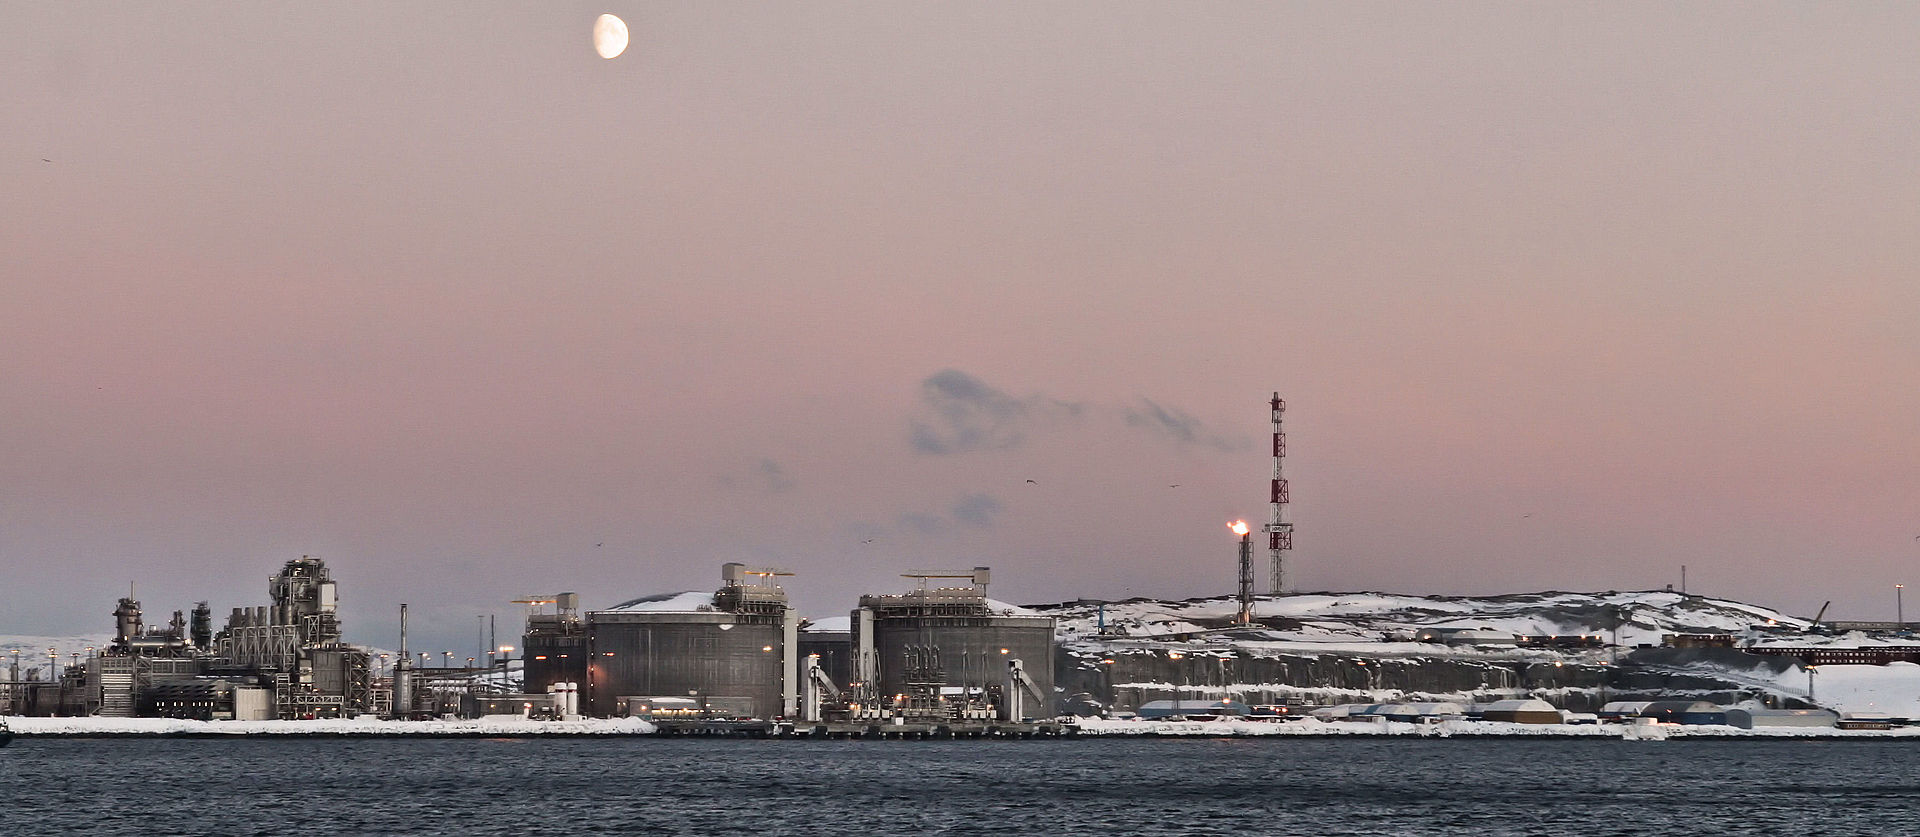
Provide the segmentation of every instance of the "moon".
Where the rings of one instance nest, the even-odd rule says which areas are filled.
[[[593,41],[596,52],[604,59],[612,59],[623,53],[629,42],[628,28],[622,19],[612,14],[603,14],[596,20],[593,30]]]

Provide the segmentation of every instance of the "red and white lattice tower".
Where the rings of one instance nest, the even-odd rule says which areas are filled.
[[[1288,520],[1289,491],[1283,468],[1286,446],[1282,420],[1286,404],[1275,392],[1271,401],[1273,473],[1271,481],[1270,520],[1263,530],[1269,535],[1269,548],[1272,596],[1285,593],[1285,556],[1292,548],[1292,525]]]

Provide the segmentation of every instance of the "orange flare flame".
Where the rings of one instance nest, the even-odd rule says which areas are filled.
[[[1237,520],[1227,525],[1236,535],[1245,536],[1250,532],[1250,526],[1243,520]]]

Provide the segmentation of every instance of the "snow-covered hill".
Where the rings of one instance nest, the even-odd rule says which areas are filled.
[[[1674,634],[1731,634],[1737,646],[1858,647],[1920,644],[1911,636],[1882,633],[1819,633],[1811,621],[1742,602],[1662,591],[1596,593],[1549,592],[1478,597],[1431,597],[1376,593],[1321,593],[1259,598],[1252,609],[1255,627],[1234,629],[1238,600],[1228,597],[1167,601],[1136,599],[1112,603],[1074,602],[1032,607],[1059,620],[1059,637],[1072,666],[1097,673],[1075,681],[1083,688],[1134,689],[1142,698],[1176,680],[1201,693],[1304,694],[1308,699],[1354,694],[1381,699],[1404,693],[1492,695],[1503,690],[1563,700],[1582,695],[1591,702],[1624,688],[1681,697],[1738,692],[1778,702],[1811,702],[1844,712],[1884,712],[1899,717],[1920,717],[1920,665],[1823,665],[1814,676],[1817,694],[1810,701],[1807,670],[1793,657],[1757,657],[1726,651],[1631,653],[1636,647],[1659,647]],[[1491,636],[1589,637],[1585,645],[1420,642],[1415,637],[1430,629],[1483,629]],[[1514,676],[1477,677],[1475,666],[1513,671]]]
[[[1551,592],[1480,597],[1429,597],[1376,593],[1321,593],[1258,598],[1252,614],[1270,640],[1312,642],[1374,642],[1412,634],[1424,628],[1478,628],[1523,635],[1596,635],[1623,645],[1658,644],[1662,635],[1678,633],[1744,633],[1759,625],[1788,630],[1808,628],[1810,622],[1760,606],[1666,591],[1587,593]],[[1105,604],[1079,602],[1033,606],[1035,610],[1058,618],[1063,639],[1098,635],[1103,617],[1107,636],[1150,638],[1230,627],[1239,605],[1231,596],[1177,601],[1137,599]]]
[[[17,656],[23,676],[30,672],[36,672],[39,679],[45,679],[50,649],[57,658],[62,669],[77,660],[84,662],[95,649],[106,646],[114,638],[109,634],[65,636],[10,635],[0,636],[0,669],[10,668]],[[4,671],[0,671],[0,679],[6,676]]]

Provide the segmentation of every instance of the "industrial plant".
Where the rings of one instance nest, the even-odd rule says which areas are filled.
[[[983,566],[964,573],[909,573],[920,586],[906,593],[863,596],[842,627],[837,620],[810,621],[797,616],[777,579],[792,573],[728,563],[721,567],[722,585],[712,593],[696,591],[646,596],[582,615],[575,592],[524,600],[540,609],[529,616],[523,640],[525,693],[503,698],[503,705],[548,713],[645,717],[670,728],[713,730],[778,718],[826,731],[879,724],[982,731],[1053,718],[1054,619],[994,604],[984,595],[991,571]],[[929,581],[964,578],[966,585],[935,587]]]
[[[291,559],[266,581],[267,604],[234,608],[217,631],[207,601],[150,626],[131,590],[112,610],[113,639],[81,652],[48,649],[43,673],[33,654],[14,650],[0,685],[0,714],[239,720],[350,718],[639,718],[664,734],[946,737],[1055,734],[1078,717],[1439,718],[1531,719],[1600,717],[1632,703],[1659,707],[1678,696],[1700,704],[1672,717],[1745,719],[1755,725],[1866,722],[1845,714],[1848,702],[1920,660],[1920,648],[1895,596],[1895,623],[1825,622],[1825,607],[1811,619],[1681,591],[1522,594],[1475,599],[1295,592],[1286,582],[1292,538],[1282,398],[1270,399],[1272,469],[1266,539],[1271,585],[1257,595],[1254,526],[1233,520],[1236,553],[1220,543],[1221,575],[1237,556],[1236,594],[1189,600],[1086,600],[1020,607],[989,598],[990,568],[905,572],[894,588],[862,594],[844,616],[804,617],[791,604],[789,570],[724,562],[717,589],[650,594],[593,610],[574,592],[529,595],[520,643],[458,660],[408,651],[408,605],[398,605],[398,653],[346,643],[339,615],[339,585],[319,557]],[[1856,710],[1884,713],[1888,707],[1870,702]]]
[[[719,589],[648,596],[583,613],[576,592],[530,597],[520,660],[476,660],[429,667],[430,655],[407,653],[407,605],[400,605],[401,648],[388,667],[385,653],[343,642],[337,585],[321,558],[292,559],[267,581],[268,605],[235,608],[217,633],[205,601],[161,627],[147,627],[137,598],[118,600],[113,641],[66,662],[49,652],[51,678],[23,677],[17,651],[0,693],[0,713],[20,715],[134,717],[235,720],[514,715],[528,718],[641,717],[673,732],[768,731],[775,727],[825,733],[888,725],[907,731],[977,734],[1047,731],[1056,712],[1054,619],[986,599],[990,569],[907,574],[917,586],[905,592],[863,596],[847,618],[814,622],[799,617],[778,580],[791,572],[724,563]]]
[[[113,612],[115,635],[105,647],[89,648],[84,662],[76,658],[56,676],[42,680],[22,677],[18,654],[11,660],[6,696],[14,714],[133,716],[252,720],[345,717],[381,710],[382,706],[372,688],[368,650],[343,643],[336,585],[322,559],[304,557],[288,561],[267,583],[270,605],[234,608],[220,632],[213,632],[211,610],[206,602],[197,603],[189,620],[176,610],[166,627],[147,627],[139,600],[130,595],[119,600]],[[59,656],[50,652],[49,671],[59,667]]]

